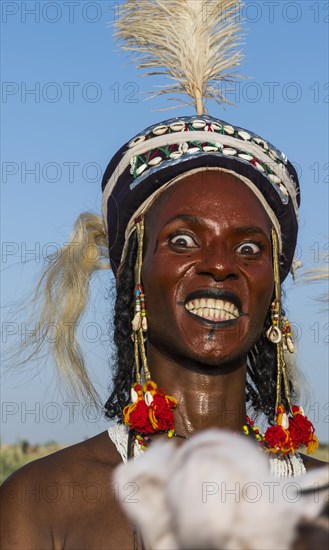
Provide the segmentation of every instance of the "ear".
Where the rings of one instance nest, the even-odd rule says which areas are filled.
[[[176,445],[169,445],[163,442],[152,445],[152,451],[148,452],[134,460],[119,466],[114,473],[114,481],[118,483],[120,504],[130,519],[136,522],[141,531],[145,546],[155,550],[159,549],[174,550],[178,548],[177,540],[171,530],[171,519],[169,507],[165,495],[164,486],[169,474],[169,466],[176,449]],[[132,498],[132,490],[135,490]]]

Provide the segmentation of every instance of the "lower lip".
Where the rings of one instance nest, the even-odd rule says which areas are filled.
[[[207,324],[212,326],[221,327],[234,325],[238,320],[241,317],[238,317],[234,319],[215,321],[204,318],[194,314],[187,310],[185,310],[188,314],[191,317],[203,323],[203,324]]]

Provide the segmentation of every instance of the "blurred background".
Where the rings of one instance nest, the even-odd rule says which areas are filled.
[[[100,213],[102,173],[111,157],[121,145],[147,126],[164,119],[193,113],[193,108],[181,106],[177,109],[160,113],[152,110],[177,105],[162,98],[146,100],[145,91],[166,84],[162,77],[143,79],[114,44],[112,26],[118,15],[118,1],[55,1],[46,2],[28,1],[1,1],[2,65],[1,227],[2,231],[1,268],[2,317],[1,322],[1,344],[4,351],[16,342],[25,338],[31,328],[26,322],[25,311],[13,316],[11,306],[29,296],[48,254],[58,251],[67,240],[76,217],[85,209]],[[329,100],[328,65],[328,3],[321,1],[247,1],[241,13],[245,32],[243,48],[246,56],[239,73],[251,77],[226,86],[226,96],[236,105],[223,108],[212,102],[207,105],[211,115],[252,130],[281,148],[296,167],[301,180],[302,200],[297,257],[307,269],[327,265],[329,260],[328,232],[328,104]],[[3,378],[1,388],[1,443],[6,446],[17,443],[27,455],[32,446],[74,443],[106,429],[107,421],[88,404],[71,399],[59,390],[51,361],[45,358],[40,365],[17,374],[14,367]],[[287,312],[297,334],[298,364],[311,386],[306,410],[322,442],[328,442],[329,408],[328,352],[329,330],[328,308],[318,298],[327,291],[327,283],[294,284],[290,276],[285,284]],[[90,373],[103,402],[108,398],[111,375],[111,329],[114,286],[111,272],[105,271],[93,281],[90,304],[78,330]],[[203,1],[206,16],[211,16],[212,0]],[[130,2],[134,9],[138,9],[138,2]]]

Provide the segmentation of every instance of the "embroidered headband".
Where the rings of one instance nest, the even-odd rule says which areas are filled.
[[[281,257],[281,281],[287,276],[292,263],[297,239],[298,219],[298,209],[300,204],[299,183],[295,169],[284,154],[269,142],[252,132],[206,115],[174,118],[157,124],[146,129],[131,140],[120,149],[111,160],[104,174],[102,184],[103,193],[102,206],[103,219],[109,235],[109,249],[111,265],[115,275],[124,256],[125,242],[134,229],[133,221],[137,214],[145,213],[160,193],[170,185],[176,182],[178,177],[193,171],[217,168],[232,172],[254,192],[267,212],[278,235]]]

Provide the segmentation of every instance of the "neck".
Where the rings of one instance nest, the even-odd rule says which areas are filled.
[[[163,387],[166,393],[176,398],[178,403],[175,413],[175,431],[180,435],[189,436],[198,431],[213,427],[222,428],[232,431],[240,432],[241,428],[245,423],[246,419],[245,387],[246,381],[246,357],[230,363],[211,367],[194,363],[182,363],[162,354],[162,353],[149,344],[148,349],[148,362],[152,377],[159,387]]]

